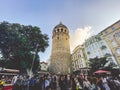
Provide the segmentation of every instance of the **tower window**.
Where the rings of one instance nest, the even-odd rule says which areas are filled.
[[[57,29],[57,32],[59,32],[59,29]]]
[[[66,33],[66,30],[65,31]]]
[[[63,28],[61,28],[61,32],[63,32]]]
[[[59,40],[59,37],[56,38]]]

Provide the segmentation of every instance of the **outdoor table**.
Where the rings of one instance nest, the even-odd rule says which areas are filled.
[[[13,84],[4,84],[4,89],[2,90],[12,90],[13,88]]]

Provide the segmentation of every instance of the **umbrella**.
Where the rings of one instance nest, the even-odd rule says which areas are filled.
[[[94,74],[98,74],[107,73],[107,74],[111,72],[110,71],[102,70],[98,70],[94,72]]]

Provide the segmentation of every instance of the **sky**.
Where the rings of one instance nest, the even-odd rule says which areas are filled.
[[[120,0],[0,0],[0,22],[5,21],[7,21],[11,23],[18,23],[26,25],[31,25],[40,27],[41,30],[43,34],[47,34],[49,38],[49,46],[44,53],[39,53],[40,59],[42,61],[46,61],[50,58],[52,45],[52,32],[54,27],[55,27],[61,20],[63,24],[67,26],[70,32],[70,39],[71,51],[78,45],[83,43],[87,38],[98,33],[114,23],[119,20],[120,20]]]

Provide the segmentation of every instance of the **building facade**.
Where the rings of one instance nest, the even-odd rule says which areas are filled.
[[[69,32],[68,28],[60,22],[53,30],[52,41],[52,49],[50,61],[50,70],[52,73],[59,74],[66,74],[71,72],[70,63],[71,63],[70,56],[70,49],[69,38],[70,40]]]
[[[90,38],[87,40],[86,41],[84,44],[85,46],[85,50],[87,57],[88,63],[90,59],[92,59],[96,57],[101,58],[102,57],[106,57],[108,61],[108,63],[112,63],[116,64],[116,61],[111,51],[106,42],[103,38],[101,34],[100,33],[97,35],[95,35]]]
[[[42,71],[47,71],[48,69],[48,63],[47,63],[43,61],[44,62],[40,62],[41,70]]]
[[[72,72],[81,71],[79,72],[84,73],[85,70],[87,66],[86,65],[86,60],[85,56],[84,49],[83,45],[78,45],[73,51],[72,56],[71,54],[72,68]]]
[[[116,22],[102,31],[100,32],[103,37],[107,43],[112,52],[112,53],[114,56],[118,65],[120,65],[120,20]]]
[[[97,41],[96,36],[93,36],[91,37],[85,41],[84,45],[85,47],[85,51],[87,56],[87,60],[91,59],[92,58],[98,57],[99,59],[102,55],[103,57],[103,55],[99,47],[99,45]]]

